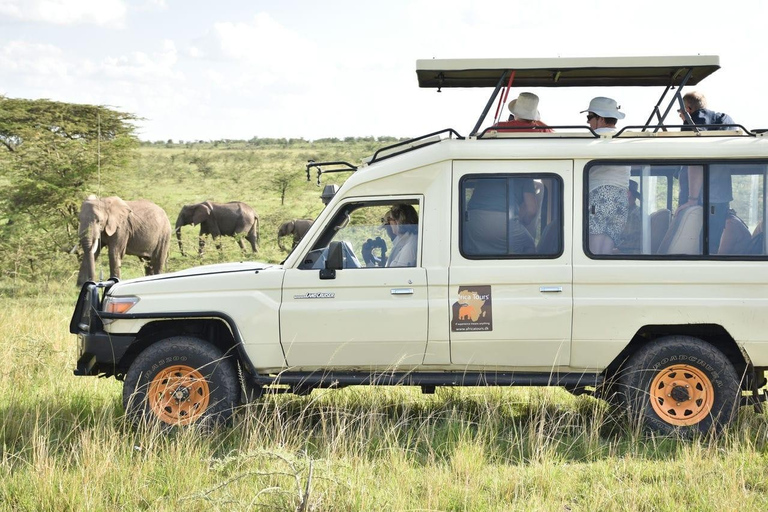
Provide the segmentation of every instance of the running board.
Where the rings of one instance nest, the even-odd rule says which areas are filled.
[[[418,386],[429,388],[436,386],[561,386],[571,388],[582,388],[586,386],[599,386],[605,378],[600,374],[578,373],[547,373],[511,372],[507,373],[479,372],[474,373],[420,372],[395,373],[334,372],[285,372],[277,375],[260,375],[255,378],[256,383],[263,386],[276,385],[287,385],[293,388],[340,388],[353,385]]]

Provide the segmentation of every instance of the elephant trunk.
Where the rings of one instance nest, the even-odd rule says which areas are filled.
[[[284,247],[283,242],[283,236],[279,235],[278,234],[277,240],[279,248],[283,251],[287,252],[288,250]]]
[[[83,250],[83,257],[77,280],[77,286],[81,286],[88,281],[95,281],[96,270],[95,267],[95,254],[98,249],[98,241],[95,242],[87,238],[82,238],[81,243]]]

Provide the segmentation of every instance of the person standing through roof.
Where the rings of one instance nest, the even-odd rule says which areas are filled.
[[[630,172],[630,166],[598,165],[590,168],[588,177],[589,241],[589,251],[593,254],[612,254],[615,248],[620,242],[627,219],[628,211],[628,192]],[[605,97],[595,97],[590,101],[589,108],[580,112],[587,112],[587,119],[590,129],[598,134],[613,134],[617,132],[616,123],[625,117],[624,113],[619,111],[620,107],[614,99]]]
[[[732,199],[732,183],[729,170],[724,166],[710,166],[709,201],[709,255],[717,253]],[[694,91],[688,93],[683,96],[684,109],[678,110],[684,124],[680,131],[693,131],[694,127],[690,125],[685,114],[686,111],[698,130],[721,130],[736,129],[735,122],[728,114],[717,112],[707,109],[707,102],[705,97],[701,92]],[[679,174],[680,186],[679,206],[676,212],[689,207],[703,204],[702,198],[703,182],[703,166],[697,165],[692,165]]]
[[[688,113],[694,125],[709,125],[707,126],[699,127],[700,130],[724,130],[736,128],[726,125],[736,125],[735,121],[727,114],[707,109],[707,102],[705,97],[701,92],[694,91],[688,93],[683,96],[684,109],[678,111],[682,120],[684,125],[689,125],[682,128],[681,131],[692,131],[694,127],[691,127],[683,111],[684,110]]]
[[[539,97],[531,92],[521,92],[518,97],[510,102],[508,107],[511,113],[510,120],[505,122],[500,122],[493,126],[494,129],[505,132],[552,132],[553,130],[540,120],[540,114],[538,110]]]
[[[580,113],[588,112],[587,118],[589,126],[595,133],[602,134],[612,134],[617,132],[616,125],[619,119],[623,119],[625,114],[619,111],[620,107],[614,99],[606,97],[595,97],[590,102],[588,109],[581,111]]]

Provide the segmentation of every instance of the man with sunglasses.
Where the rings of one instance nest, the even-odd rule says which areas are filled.
[[[587,112],[587,120],[590,127],[596,134],[611,134],[617,132],[616,124],[618,120],[624,118],[625,114],[619,111],[620,107],[615,100],[607,97],[595,97],[590,102],[588,109],[580,112],[582,113]]]

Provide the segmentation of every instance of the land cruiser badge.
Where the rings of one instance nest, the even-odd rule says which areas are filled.
[[[457,300],[453,303],[452,312],[451,330],[455,332],[488,331],[492,331],[492,318],[491,285],[479,285],[477,286],[462,286],[458,288]]]
[[[294,295],[294,299],[330,299],[335,298],[335,292],[309,292],[307,293]]]

